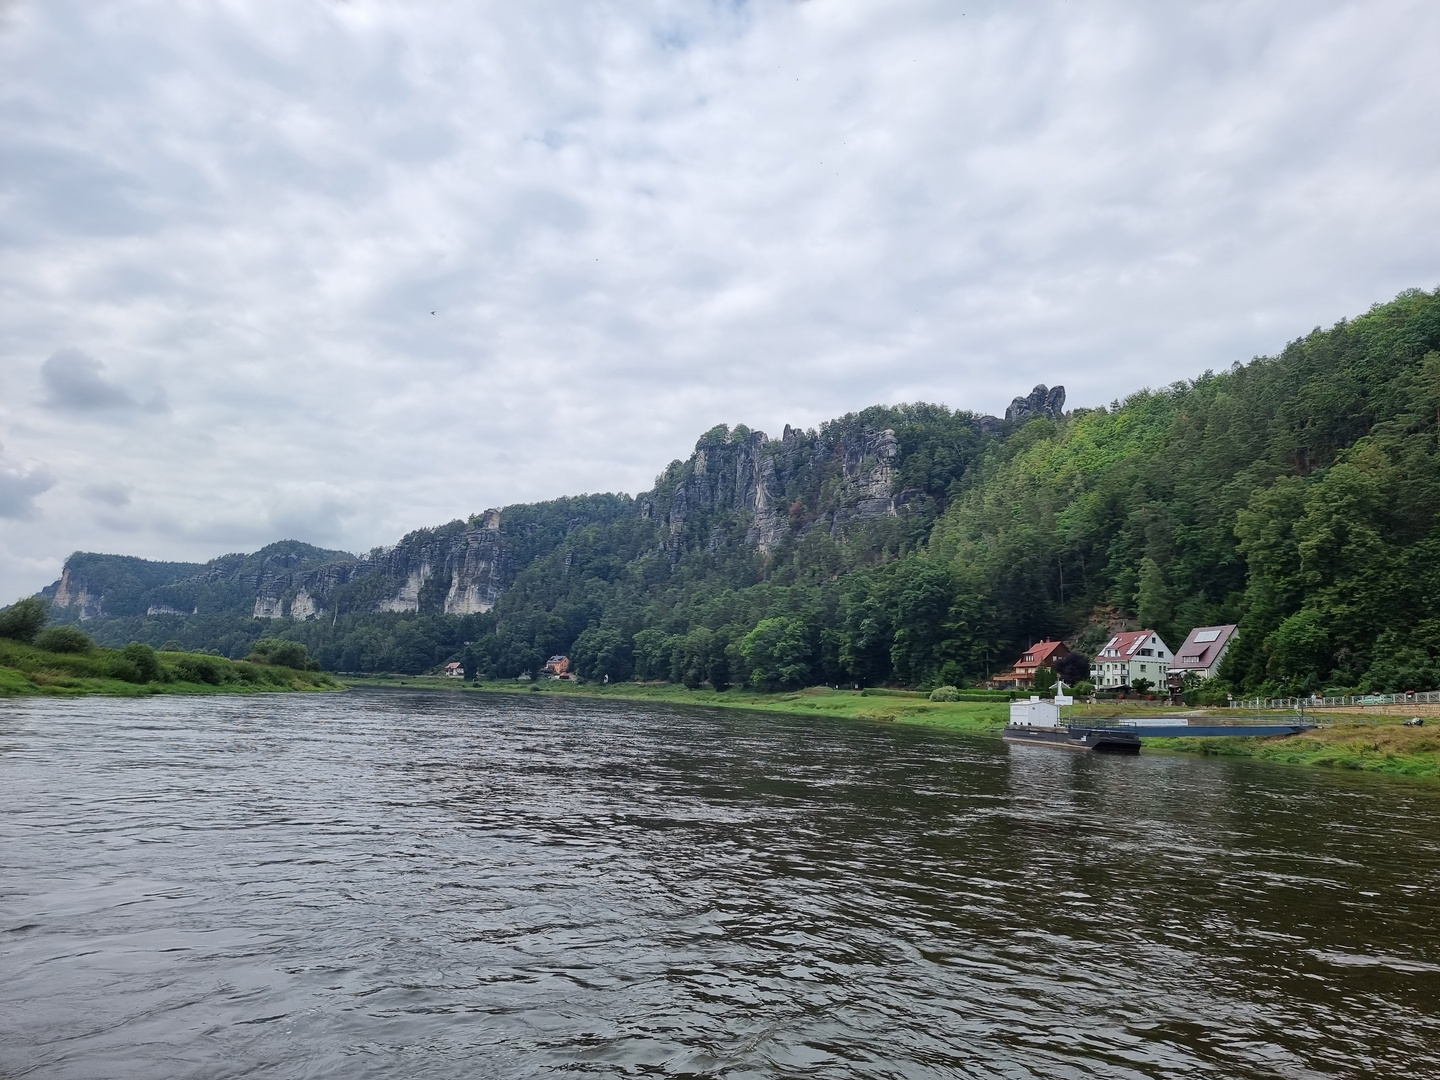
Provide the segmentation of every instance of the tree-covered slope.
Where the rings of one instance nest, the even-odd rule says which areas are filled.
[[[992,449],[933,533],[928,557],[948,563],[957,579],[957,593],[975,607],[954,647],[975,652],[997,630],[1008,646],[1027,637],[1071,633],[1096,609],[1114,609],[1158,630],[1174,646],[1196,624],[1239,621],[1242,631],[1229,674],[1238,686],[1312,689],[1325,682],[1440,685],[1432,660],[1440,641],[1426,606],[1440,501],[1440,464],[1435,451],[1440,400],[1440,302],[1435,294],[1411,292],[1356,319],[1292,342],[1280,355],[1131,398],[1118,408],[1073,413],[1059,424],[1038,420]]]

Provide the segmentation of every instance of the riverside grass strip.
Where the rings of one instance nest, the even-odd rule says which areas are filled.
[[[0,638],[0,697],[35,696],[144,696],[156,694],[205,694],[341,690],[343,685],[326,673],[184,652],[154,652],[155,671],[143,672],[118,649],[94,647],[74,652],[51,652],[14,640]]]

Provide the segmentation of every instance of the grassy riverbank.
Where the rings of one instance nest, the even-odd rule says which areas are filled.
[[[933,703],[922,693],[875,689],[856,692],[814,687],[799,691],[768,693],[734,689],[721,693],[706,689],[692,691],[672,684],[623,684],[603,686],[593,684],[493,682],[474,687],[450,679],[422,676],[345,678],[347,685],[424,687],[469,692],[527,692],[592,698],[712,706],[929,726],[971,734],[998,736],[1009,715],[1005,702]],[[1402,717],[1367,715],[1322,716],[1325,727],[1303,735],[1271,738],[1169,738],[1144,740],[1148,749],[1201,755],[1251,758],[1279,763],[1362,771],[1440,781],[1440,725],[1412,728],[1403,727]],[[1127,716],[1205,716],[1206,710],[1173,709],[1159,702],[1111,702],[1065,710],[1079,720],[1099,720]],[[1255,721],[1283,722],[1290,714],[1256,713]]]
[[[8,639],[0,639],[0,697],[29,696],[75,696],[91,694],[126,696],[337,690],[343,686],[327,673],[191,653],[145,651],[132,655],[125,650],[92,647],[73,652],[53,652]]]
[[[1147,740],[1146,745],[1169,751],[1228,757],[1244,757],[1280,763],[1360,771],[1440,781],[1440,727],[1408,728],[1397,718],[1387,717],[1380,723],[1359,719],[1336,720],[1333,724],[1301,735],[1275,738],[1184,738]]]

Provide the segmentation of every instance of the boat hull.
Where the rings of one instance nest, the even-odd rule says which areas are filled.
[[[1108,728],[1095,728],[1072,725],[1056,728],[1048,728],[1008,725],[1003,732],[1004,741],[1072,750],[1108,753],[1134,754],[1139,752],[1141,745],[1139,737],[1135,732]]]

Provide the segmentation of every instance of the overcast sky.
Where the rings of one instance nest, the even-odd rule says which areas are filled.
[[[692,2],[421,2],[11,0],[0,16],[0,603],[49,583],[73,549],[199,560],[289,537],[357,551],[490,506],[595,490],[639,491],[715,423],[808,426],[869,404],[924,400],[995,414],[1037,382],[1065,384],[1071,405],[1093,404],[1279,350],[1286,341],[1411,288],[1440,284],[1440,5],[1430,3],[971,3],[967,0]]]

